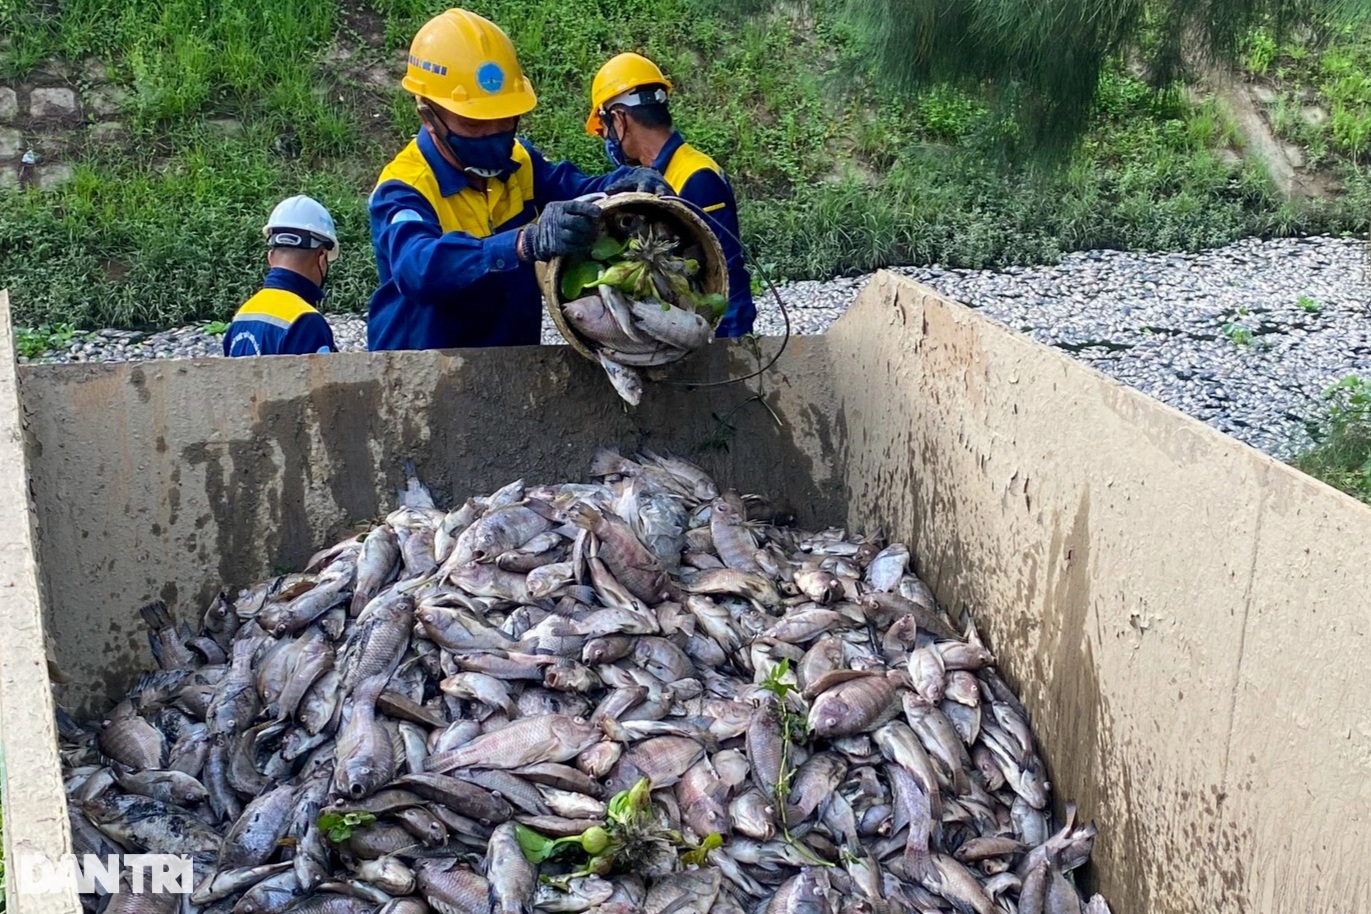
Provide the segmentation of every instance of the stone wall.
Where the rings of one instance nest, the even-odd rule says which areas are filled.
[[[120,116],[128,91],[109,81],[105,68],[98,61],[88,60],[74,68],[62,63],[48,63],[36,69],[23,80],[0,82],[0,191],[31,185],[49,189],[71,178],[72,165],[81,153],[100,145],[119,142],[127,134]]]

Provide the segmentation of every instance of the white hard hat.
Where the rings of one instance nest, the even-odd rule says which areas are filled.
[[[330,263],[338,257],[339,244],[334,220],[326,209],[317,201],[307,195],[298,195],[282,201],[275,207],[263,229],[263,234],[273,246],[312,248],[321,246],[327,249]]]

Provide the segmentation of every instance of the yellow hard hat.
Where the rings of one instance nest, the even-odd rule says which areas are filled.
[[[478,120],[493,120],[526,114],[536,106],[537,100],[530,81],[524,75],[511,40],[498,26],[477,14],[461,9],[449,9],[430,20],[418,31],[410,46],[407,70],[401,84],[406,91],[430,100],[452,113]]]
[[[591,111],[586,123],[586,132],[591,135],[597,135],[603,126],[600,113],[610,101],[624,93],[640,87],[661,84],[669,92],[673,87],[658,66],[644,56],[634,53],[623,53],[613,58],[601,67],[593,81],[591,95]]]

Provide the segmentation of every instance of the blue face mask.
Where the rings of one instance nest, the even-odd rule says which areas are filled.
[[[606,156],[614,167],[622,167],[627,165],[628,161],[619,138],[615,136],[612,126],[606,123],[604,144]]]
[[[447,141],[453,152],[463,165],[463,170],[484,178],[493,178],[508,175],[515,170],[516,165],[512,157],[516,140],[516,131],[510,131],[479,137],[464,137],[448,132]]]

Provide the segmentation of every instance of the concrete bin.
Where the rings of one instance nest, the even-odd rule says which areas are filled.
[[[198,615],[214,593],[301,563],[315,550],[391,508],[407,457],[439,496],[462,497],[512,481],[581,478],[597,445],[679,450],[697,460],[726,484],[771,496],[806,524],[878,525],[910,545],[918,572],[950,606],[966,605],[1033,715],[1058,804],[1073,799],[1100,829],[1088,878],[1119,912],[1351,912],[1371,909],[1371,560],[1371,509],[1050,349],[1023,338],[911,281],[882,273],[825,336],[794,338],[774,371],[744,384],[691,391],[654,386],[639,409],[628,413],[593,365],[564,347],[14,368],[6,300],[0,294],[0,506],[7,531],[0,574],[0,689],[7,858],[70,850],[53,721],[54,699],[79,715],[100,711],[152,662],[136,607],[161,597],[182,617]],[[709,379],[747,374],[755,360],[745,347],[720,341],[692,359],[692,372]],[[74,892],[17,898],[10,882],[7,902],[19,914],[80,911]],[[50,688],[44,658],[45,632],[70,683]]]

